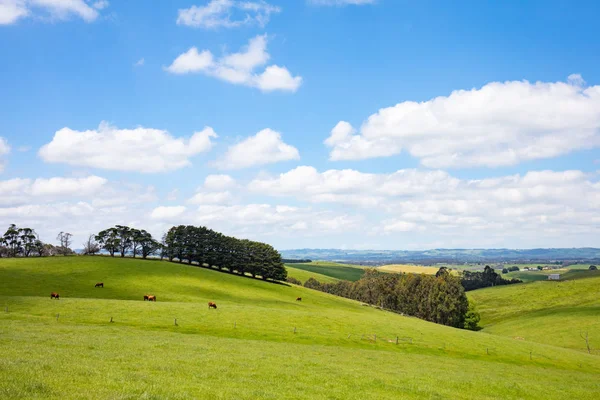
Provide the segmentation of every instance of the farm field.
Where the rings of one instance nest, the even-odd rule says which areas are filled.
[[[334,283],[340,280],[333,277],[310,271],[296,268],[294,268],[294,264],[285,264],[286,268],[288,272],[288,276],[292,277],[297,279],[303,283],[312,277],[322,283]]]
[[[547,281],[545,274],[552,271],[540,271],[539,275],[544,277],[543,281],[481,289],[467,293],[470,300],[474,300],[481,315],[481,325],[484,332],[512,337],[520,337],[530,341],[565,347],[582,351],[586,351],[585,341],[580,337],[580,331],[588,331],[594,354],[600,355],[600,271],[590,271],[571,269],[566,275],[575,279],[560,281]]]
[[[356,281],[360,279],[364,273],[364,267],[355,265],[335,263],[336,262],[320,261],[316,261],[309,263],[303,263],[293,264],[293,268],[327,276],[341,280]],[[315,279],[319,280],[316,276]]]
[[[0,398],[5,399],[298,399],[394,399],[398,398],[509,399],[595,399],[600,388],[600,357],[575,350],[488,334],[455,329],[363,306],[359,303],[294,285],[275,284],[201,268],[158,261],[99,257],[0,259]],[[142,302],[143,294],[156,294],[157,303]],[[50,291],[59,291],[61,300],[50,300]],[[208,310],[207,301],[217,302],[218,310]],[[106,288],[93,288],[97,281],[104,281]]]
[[[379,271],[391,273],[406,273],[427,274],[432,275],[436,274],[440,267],[431,266],[407,265],[403,264],[391,264],[375,268]],[[458,274],[454,270],[450,272],[453,274]]]

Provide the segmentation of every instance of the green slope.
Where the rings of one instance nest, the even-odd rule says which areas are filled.
[[[363,276],[364,270],[362,267],[353,265],[343,264],[325,261],[316,261],[309,263],[298,263],[293,264],[293,268],[331,277],[340,280],[357,281]],[[315,279],[320,281],[316,276]]]
[[[591,344],[596,354],[600,354],[600,292],[600,271],[574,271],[569,274],[577,279],[562,281],[537,281],[529,283],[482,289],[467,293],[470,299],[476,302],[482,318],[480,325],[484,327],[483,331],[499,335],[523,338],[527,341],[533,341],[585,351],[585,341],[580,336],[580,331],[588,331]]]
[[[305,270],[297,268],[293,268],[295,264],[286,264],[286,268],[288,272],[288,276],[292,277],[297,279],[303,283],[312,277],[322,283],[334,283],[340,280],[339,279],[329,276],[318,273]]]
[[[356,302],[296,286],[274,284],[205,269],[163,262],[122,259],[74,257],[63,258],[0,260],[0,398],[81,399],[184,399],[195,398],[218,399],[294,398],[363,399],[429,398],[484,399],[488,398],[593,399],[599,391],[600,357],[562,348],[524,342],[478,332],[458,330],[366,307]],[[156,294],[158,302],[150,303],[141,300],[144,293]],[[61,300],[49,300],[50,291],[60,291]],[[208,310],[206,302],[216,301],[218,310]],[[104,281],[106,288],[93,288],[96,281]]]

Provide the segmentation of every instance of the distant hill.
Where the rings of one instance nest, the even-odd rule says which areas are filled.
[[[330,249],[305,249],[279,250],[284,259],[301,259],[324,260],[366,265],[376,265],[412,262],[422,264],[449,263],[498,262],[542,262],[546,263],[553,262],[598,262],[600,258],[600,248],[540,248],[536,249],[435,249],[420,251],[390,250],[352,250]]]

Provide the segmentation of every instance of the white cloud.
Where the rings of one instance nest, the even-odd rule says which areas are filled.
[[[284,67],[273,65],[267,66],[263,72],[257,73],[256,69],[266,64],[271,57],[267,52],[267,35],[259,35],[250,40],[248,45],[240,52],[226,55],[217,60],[209,50],[198,51],[197,47],[192,47],[186,52],[179,55],[165,70],[173,74],[203,73],[230,83],[243,85],[257,88],[262,91],[267,92],[278,90],[295,92],[303,82],[300,76],[295,77]]]
[[[233,198],[232,194],[228,191],[221,192],[200,192],[196,193],[193,197],[188,200],[188,204],[198,204],[196,205],[205,204],[227,204],[231,202]]]
[[[31,190],[31,194],[35,196],[53,196],[57,195],[70,196],[85,196],[96,193],[107,183],[107,179],[96,176],[90,176],[85,178],[66,178],[56,177],[48,179],[38,178],[32,183]]]
[[[310,4],[320,6],[335,6],[356,5],[361,5],[374,4],[377,0],[306,0]]]
[[[204,187],[206,190],[217,191],[228,189],[235,187],[236,183],[235,179],[228,175],[221,174],[219,175],[208,175],[205,179],[204,183]]]
[[[0,137],[0,171],[1,173],[4,169],[6,162],[3,157],[9,154],[10,154],[11,148],[8,144],[6,140],[4,138]]]
[[[153,219],[163,220],[167,220],[172,219],[181,215],[186,211],[186,207],[182,206],[171,206],[173,207],[165,206],[159,206],[152,210],[150,217]]]
[[[330,155],[331,160],[353,160],[394,155],[405,149],[425,166],[433,168],[486,166],[490,167],[514,165],[522,161],[554,157],[582,149],[587,149],[600,146],[600,86],[585,87],[580,75],[571,75],[566,82],[542,82],[530,83],[526,81],[492,82],[479,89],[454,91],[449,97],[438,97],[422,103],[406,101],[391,107],[382,109],[368,118],[357,133],[348,122],[342,121],[335,126],[325,144],[332,148]]]
[[[263,27],[268,23],[271,14],[275,14],[281,11],[279,7],[271,5],[264,1],[211,0],[204,6],[192,6],[186,9],[180,9],[178,12],[177,24],[208,29],[222,28],[233,28],[248,25],[256,25]]]
[[[296,160],[300,158],[298,150],[294,147],[283,142],[281,134],[270,129],[265,129],[252,136],[230,147],[229,148],[222,159],[215,164],[220,168],[225,169],[238,169],[290,160]]]
[[[558,240],[561,234],[573,238],[569,245],[580,243],[590,243],[587,235],[595,231],[600,220],[600,189],[599,174],[589,174],[579,171],[531,171],[524,174],[474,180],[457,179],[444,171],[407,169],[388,174],[369,174],[354,170],[331,170],[320,172],[309,166],[302,166],[275,177],[256,178],[247,185],[249,191],[263,195],[292,197],[297,201],[326,204],[331,203],[353,208],[355,213],[362,208],[370,211],[369,223],[364,224],[364,230],[371,235],[388,235],[406,232],[425,232],[431,237],[443,235],[457,239],[462,238],[461,246],[493,245],[505,244],[510,247],[521,247],[528,242],[532,246],[541,246],[549,240]],[[485,238],[481,237],[481,232],[487,232]],[[553,242],[555,247],[561,243]]]
[[[79,17],[87,22],[91,22],[97,19],[99,15],[98,10],[102,10],[108,6],[108,1],[98,1],[90,5],[83,0],[0,0],[0,25],[12,24],[25,17],[32,17],[40,19],[61,20],[66,20],[73,16]]]
[[[201,153],[209,151],[212,146],[211,138],[218,137],[209,126],[195,133],[188,139],[174,137],[164,130],[139,127],[134,129],[119,129],[103,122],[97,130],[77,131],[66,127],[56,132],[52,141],[41,148],[39,154],[44,161],[49,162],[124,171],[134,171],[146,173],[169,171],[185,167],[191,165],[190,158]]]
[[[145,62],[145,59],[144,58],[140,58],[134,65],[134,66],[139,67],[139,66],[143,66]]]

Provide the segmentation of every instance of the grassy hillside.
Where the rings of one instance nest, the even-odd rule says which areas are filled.
[[[590,341],[596,354],[600,354],[600,271],[592,271],[572,270],[567,276],[579,278],[565,281],[542,281],[477,290],[468,293],[469,298],[475,301],[481,314],[482,320],[483,332],[513,337],[520,337],[528,341],[532,341],[584,351],[585,343],[580,336],[580,331],[589,331]]]
[[[329,276],[318,273],[305,270],[301,269],[294,268],[294,264],[286,264],[286,268],[288,272],[288,276],[292,277],[297,279],[303,283],[307,281],[308,279],[312,277],[316,279],[322,283],[334,283],[340,280],[339,279]]]
[[[331,277],[337,279],[341,280],[356,281],[360,279],[364,273],[364,268],[359,266],[325,261],[316,261],[309,263],[298,263],[292,264],[294,268]],[[316,276],[315,279],[319,280]]]
[[[560,280],[568,280],[579,279],[596,276],[597,271],[589,271],[589,265],[573,265],[564,268],[547,270],[521,271],[512,272],[501,275],[504,277],[521,279],[525,282],[548,280],[548,275],[553,274],[560,274]]]
[[[0,260],[0,399],[83,399],[242,399],[271,398],[357,399],[436,398],[471,399],[509,398],[556,399],[568,398],[594,399],[599,391],[600,357],[576,351],[475,332],[454,329],[366,307],[356,302],[296,286],[269,283],[200,268],[164,262],[98,257]],[[157,295],[157,303],[142,302],[145,293]],[[61,300],[50,300],[50,291],[60,291]],[[216,301],[218,310],[208,310],[207,301]],[[93,288],[96,281],[104,281],[106,288]]]

